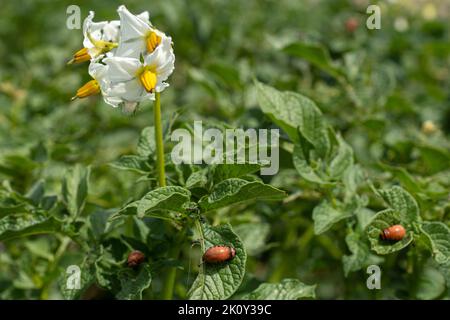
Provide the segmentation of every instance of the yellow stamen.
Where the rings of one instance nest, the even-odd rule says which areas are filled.
[[[152,31],[147,35],[146,40],[146,44],[148,53],[152,53],[161,42],[161,37],[156,34],[156,33]]]
[[[74,54],[72,59],[67,63],[69,64],[76,63],[80,63],[85,61],[89,61],[91,58],[91,57],[88,52],[88,49],[86,48],[82,48],[84,49],[81,49]]]
[[[90,41],[95,47],[95,48],[100,50],[100,53],[105,53],[109,51],[118,46],[118,43],[112,42],[102,41],[104,40],[98,40],[94,39],[90,33],[87,33],[87,36]]]
[[[146,69],[139,75],[139,79],[141,83],[144,87],[147,92],[153,92],[154,88],[155,89],[157,81],[157,78],[156,73],[155,73],[148,69]]]
[[[84,98],[92,95],[97,94],[100,92],[100,87],[97,81],[95,80],[91,80],[78,89],[76,95],[70,100],[74,100],[78,98]]]
[[[109,52],[109,51],[118,46],[118,43],[110,42],[99,40],[94,39],[88,32],[87,36],[91,42],[95,46],[89,50],[86,48],[81,49],[75,53],[72,59],[67,64],[79,63],[91,60],[91,58],[95,57],[103,53]]]

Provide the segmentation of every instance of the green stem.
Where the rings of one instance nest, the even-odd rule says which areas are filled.
[[[164,286],[162,292],[162,298],[165,300],[171,300],[173,297],[173,293],[175,284],[176,276],[176,271],[177,271],[176,267],[171,267],[168,271],[164,282]],[[170,251],[169,253],[171,257],[178,258],[180,251],[181,243],[176,243]]]
[[[162,126],[161,113],[160,92],[155,92],[154,115],[155,137],[156,142],[157,156],[157,166],[159,186],[164,188],[166,185],[165,169],[164,156],[164,144]],[[164,285],[162,291],[162,298],[166,300],[171,300],[173,296],[174,287],[176,278],[176,267],[171,267],[168,272],[165,278]],[[173,246],[169,253],[169,256],[177,260],[180,253],[180,249],[181,245],[179,238],[176,242]],[[180,238],[182,238],[181,233]]]
[[[202,253],[206,251],[205,247],[205,243],[203,231],[200,221],[197,218],[195,221],[195,225],[197,232],[200,237],[200,241],[201,251]]]
[[[199,219],[195,219],[195,227],[199,237],[202,255],[206,250],[205,245],[205,241],[204,236],[203,229]],[[200,265],[200,269],[199,276],[203,277],[201,279],[202,284],[203,284],[205,280],[204,273],[205,275],[204,265],[202,262]]]
[[[155,93],[154,114],[155,136],[157,152],[157,168],[158,172],[159,186],[162,187],[166,186],[165,170],[164,157],[164,151],[163,136],[162,127],[161,114],[160,93],[158,92]]]
[[[337,77],[338,82],[344,89],[346,94],[350,101],[355,107],[360,108],[362,107],[361,102],[356,94],[356,93],[353,87],[345,78],[341,77]]]
[[[49,290],[52,284],[51,280],[54,278],[56,270],[62,256],[66,251],[67,248],[71,241],[70,237],[64,236],[62,239],[60,244],[58,248],[53,257],[53,259],[49,264],[47,271],[47,273],[49,276],[47,283],[43,286],[41,290],[40,297],[43,300],[47,300],[49,296]]]
[[[162,291],[162,298],[166,300],[172,300],[174,288],[175,284],[177,267],[171,267],[168,271],[165,279],[164,284]],[[183,243],[184,243],[186,234],[184,230],[178,232],[174,242],[170,251],[169,252],[169,256],[177,260],[179,257]]]

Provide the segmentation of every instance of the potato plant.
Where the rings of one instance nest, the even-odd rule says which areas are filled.
[[[132,114],[123,105],[112,109],[102,86],[100,95],[84,98],[83,84],[92,81],[85,64],[65,65],[82,41],[82,32],[64,28],[68,0],[55,5],[43,0],[18,3],[8,0],[2,9],[0,84],[0,299],[9,299],[359,299],[450,299],[450,131],[449,86],[450,63],[448,5],[431,0],[420,6],[410,6],[408,2],[380,2],[383,26],[378,30],[366,29],[366,1],[174,1],[132,2],[128,9],[135,13],[150,10],[152,23],[171,36],[176,63],[167,88],[158,89],[161,72],[150,68],[145,57],[135,60],[144,64],[137,79],[154,98],[132,106]],[[222,132],[233,128],[280,129],[279,148],[269,147],[269,152],[279,152],[279,168],[275,175],[260,174],[268,164],[263,161],[236,163],[178,163],[173,160],[173,133],[180,128],[193,134],[195,121],[201,120],[204,127]],[[117,6],[106,0],[80,7],[84,18],[91,9],[100,20],[114,20]],[[233,254],[214,264],[203,259],[204,252],[215,246],[233,248]],[[386,228],[400,224],[406,232],[397,240],[382,239]],[[148,55],[164,45],[164,36],[156,33],[147,44]],[[379,287],[371,288],[369,279],[374,266],[381,270]],[[253,146],[243,143],[244,154]],[[17,41],[17,31],[22,34],[23,41]],[[75,91],[77,100],[69,102]]]

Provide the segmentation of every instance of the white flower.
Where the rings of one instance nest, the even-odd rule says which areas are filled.
[[[84,37],[83,44],[83,48],[76,52],[69,64],[74,63],[78,63],[91,60],[97,60],[101,58],[106,54],[108,56],[112,56],[115,49],[118,45],[119,39],[120,20],[94,22],[93,19],[95,14],[94,11],[90,11],[83,23],[83,33]],[[141,19],[148,19],[149,15],[146,10],[137,16]]]
[[[119,14],[121,27],[120,32],[120,38],[119,47],[116,53],[117,56],[130,57],[139,59],[141,55],[150,54],[163,42],[165,38],[170,39],[167,41],[171,42],[171,38],[166,36],[164,33],[154,28],[148,18],[141,15],[136,16],[130,13],[124,5],[122,5],[117,10]]]
[[[116,97],[109,95],[111,83],[107,75],[107,71],[109,67],[103,64],[96,62],[91,62],[88,72],[92,79],[78,89],[76,95],[71,99],[83,98],[100,93],[102,93],[105,102],[114,107],[118,107],[123,101],[118,97]]]
[[[106,53],[117,47],[118,43],[119,29],[120,21],[117,20],[109,22],[105,21],[97,22],[93,22],[93,20],[95,13],[91,10],[83,23],[83,33],[84,37],[83,44],[84,47],[75,53],[72,60],[68,63],[79,63],[102,57],[104,53]]]
[[[129,102],[140,102],[146,100],[155,100],[154,92],[160,92],[170,85],[165,82],[174,70],[174,65],[175,57],[172,48],[170,38],[166,37],[153,53],[145,56],[143,62],[136,58],[114,56],[103,60],[108,67],[107,77],[112,84],[108,93],[110,96],[119,97],[124,101]]]
[[[88,17],[84,20],[83,25],[83,31],[84,39],[83,43],[84,47],[88,49],[88,52],[91,58],[95,58],[101,54],[109,51],[116,47],[119,39],[119,31],[120,21],[116,20],[112,21],[93,22],[94,12],[90,10]]]
[[[89,73],[93,79],[97,81],[104,100],[106,103],[114,107],[117,107],[123,103],[123,100],[119,97],[115,96],[111,94],[111,82],[108,76],[108,72],[109,66],[96,62],[92,62],[89,66]]]
[[[155,100],[155,92],[162,92],[169,84],[165,82],[173,71],[175,58],[172,46],[172,39],[156,29],[150,24],[148,11],[137,15],[131,14],[124,6],[120,6],[118,10],[120,21],[111,21],[93,22],[94,12],[90,12],[83,24],[84,48],[76,53],[71,62],[91,61],[89,68],[89,73],[93,79],[78,89],[74,99],[87,97],[96,94],[101,93],[106,103],[114,107],[120,107],[127,113],[133,112],[142,100]]]

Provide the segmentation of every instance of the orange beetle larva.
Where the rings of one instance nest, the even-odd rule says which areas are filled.
[[[133,268],[139,265],[143,262],[145,261],[145,256],[141,251],[135,250],[130,253],[127,259],[127,263],[128,267]]]
[[[405,228],[401,225],[394,225],[387,228],[382,231],[380,236],[382,240],[385,240],[398,241],[404,238],[406,232]]]
[[[204,262],[209,263],[218,263],[225,262],[231,260],[235,257],[236,253],[235,249],[231,247],[217,245],[219,246],[215,246],[211,247],[205,251],[202,258]]]
[[[352,33],[357,29],[359,25],[359,21],[356,18],[352,17],[345,21],[345,28],[347,32]]]

